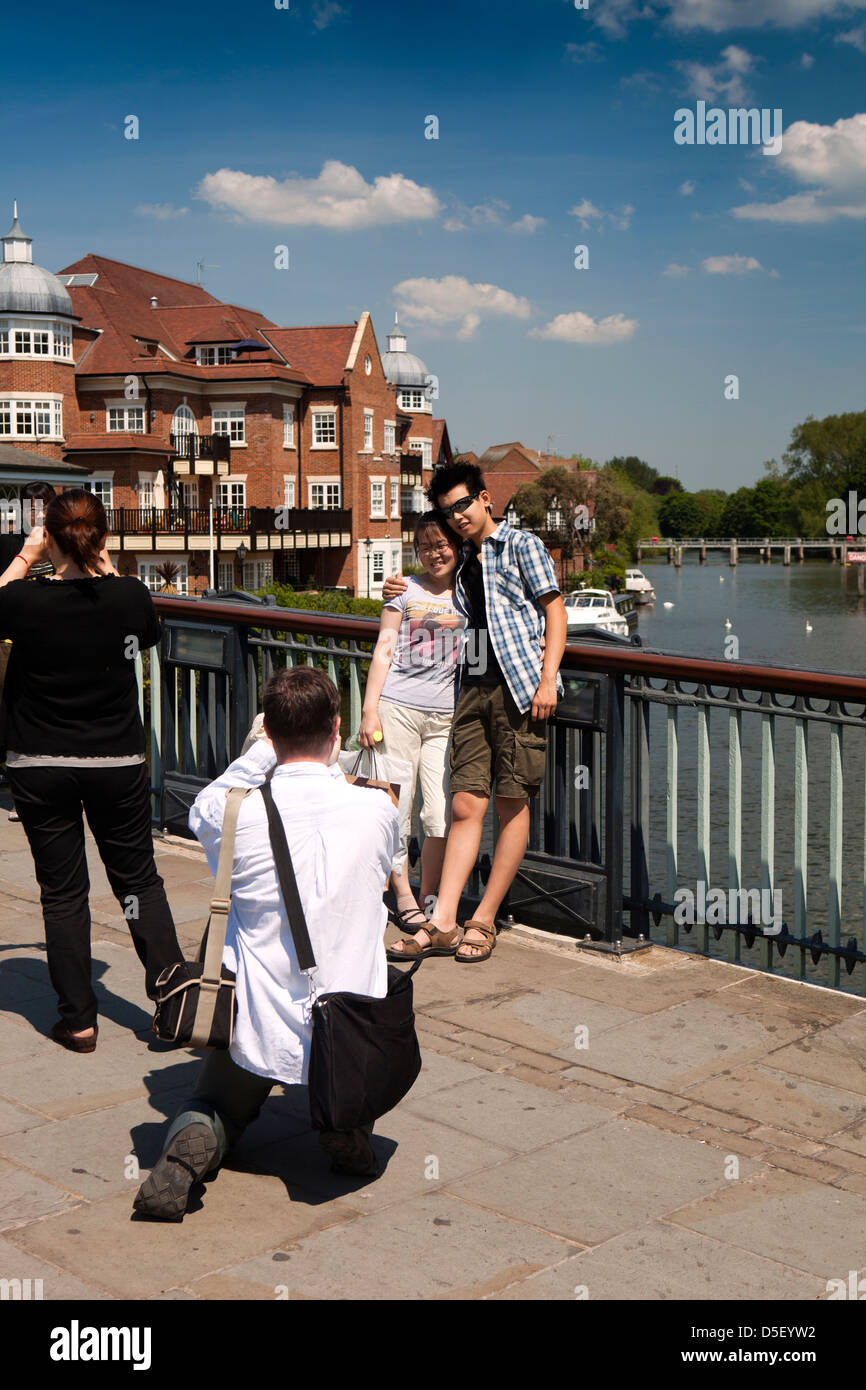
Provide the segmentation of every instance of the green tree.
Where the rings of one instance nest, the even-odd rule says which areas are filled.
[[[584,470],[573,472],[559,464],[546,469],[531,483],[523,484],[516,490],[514,504],[526,524],[532,529],[542,533],[548,533],[560,548],[562,573],[566,572],[577,550],[583,551],[585,564],[590,557],[591,537],[589,521],[593,491],[591,476]]]
[[[692,494],[674,491],[666,495],[659,508],[659,527],[662,536],[674,539],[681,539],[701,535],[701,525],[704,515],[701,507]]]
[[[633,484],[648,493],[659,476],[657,469],[635,456],[615,457],[606,462],[605,468],[614,470],[623,475]]]
[[[786,478],[796,484],[816,482],[822,486],[827,496],[843,496],[848,489],[866,492],[866,411],[829,416],[819,420],[811,416],[794,428],[789,446],[783,457]]]

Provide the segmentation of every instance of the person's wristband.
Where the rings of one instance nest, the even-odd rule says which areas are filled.
[[[30,562],[26,560],[26,559],[20,551],[14,558],[22,560],[24,562],[28,573],[30,568]]]

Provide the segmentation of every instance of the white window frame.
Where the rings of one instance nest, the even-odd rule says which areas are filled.
[[[311,437],[310,450],[336,450],[338,446],[337,435],[336,407],[311,407]],[[317,442],[316,438],[319,420],[324,417],[329,418],[334,436],[333,442]]]
[[[88,491],[99,497],[107,511],[113,509],[113,484],[114,470],[98,472],[83,480],[81,486]]]
[[[201,366],[207,366],[230,365],[236,358],[237,354],[235,349],[225,345],[215,344],[205,344],[196,346],[196,365]]]
[[[63,396],[57,393],[46,392],[37,394],[8,392],[3,394],[0,403],[0,418],[8,416],[9,430],[0,429],[0,440],[18,438],[31,440],[40,439],[63,440],[62,404]],[[35,421],[37,410],[49,416],[50,427],[47,432],[38,430]],[[28,410],[31,418],[31,430],[19,430],[19,415]]]
[[[219,560],[217,563],[217,585],[220,590],[235,588],[235,564],[234,560]]]
[[[156,566],[167,561],[179,565],[179,571],[172,581],[179,594],[189,594],[189,562],[185,559],[169,555],[160,555],[157,559],[152,556],[137,558],[138,577],[152,593],[160,591],[163,583],[161,576],[157,575]]]
[[[198,423],[192,408],[184,401],[174,409],[169,432],[177,436],[198,436]]]
[[[424,387],[399,387],[398,392],[398,405],[400,409],[415,413],[425,413],[432,414],[432,401],[427,398]]]
[[[372,477],[370,481],[370,518],[386,519],[386,484],[388,480],[383,477]]]
[[[400,504],[400,480],[392,478],[390,481],[390,515],[392,519],[401,517]]]
[[[385,420],[383,434],[383,453],[391,455],[397,453],[396,444],[396,422],[392,420]]]
[[[129,433],[142,434],[146,432],[146,407],[144,403],[134,404],[124,399],[106,401],[105,426],[106,433]],[[112,424],[112,414],[122,414],[122,425]],[[133,417],[140,417],[140,427],[134,422]]]
[[[336,510],[342,508],[342,497],[340,480],[338,476],[325,476],[314,478],[308,480],[308,506],[312,509]],[[321,502],[314,500],[314,489],[324,488]]]
[[[373,453],[374,412],[372,409],[364,408],[364,424],[363,447],[360,452],[367,453]]]
[[[217,480],[217,509],[222,510],[237,510],[246,508],[246,478],[229,477]],[[240,500],[232,500],[232,494],[240,492]]]
[[[294,509],[296,506],[295,495],[296,497],[296,480],[295,476],[284,475],[283,480],[283,506],[288,509]]]
[[[249,559],[242,565],[242,587],[248,591],[254,591],[263,588],[266,584],[273,583],[273,560],[271,556]]]
[[[283,449],[295,449],[295,408],[294,404],[283,403]]]
[[[182,480],[182,504],[185,508],[196,510],[200,508],[199,493],[199,487],[198,478]]]
[[[35,320],[13,315],[0,318],[0,357],[22,357],[33,360],[49,360],[72,361],[72,326],[61,321]],[[46,334],[45,351],[33,352],[33,333]],[[30,334],[30,348],[18,350],[16,334]]]
[[[212,434],[228,435],[232,449],[247,447],[245,436],[245,402],[217,402],[211,404]]]
[[[408,440],[408,446],[411,452],[420,453],[421,455],[422,469],[431,469],[433,465],[432,456],[432,439],[428,439],[417,437],[413,437]]]
[[[374,545],[371,550],[370,583],[371,592],[377,588],[381,589],[384,582],[386,570],[386,550],[384,546]],[[376,573],[378,567],[381,571],[378,578]]]

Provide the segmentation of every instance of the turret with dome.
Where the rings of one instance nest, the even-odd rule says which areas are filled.
[[[20,225],[16,200],[11,228],[0,240],[2,255],[0,266],[0,442],[30,450],[37,442],[43,455],[62,458],[65,430],[78,416],[74,384],[73,330],[79,321],[70,294],[60,278],[33,262],[32,241]],[[64,421],[64,402],[69,418]]]
[[[387,350],[382,356],[383,371],[388,381],[396,386],[400,395],[400,404],[404,409],[433,411],[430,400],[425,390],[431,382],[431,376],[425,363],[416,355],[407,351],[407,340],[395,313],[394,327],[387,336]]]
[[[18,219],[17,200],[13,206],[13,223],[8,233],[2,238],[3,258],[0,264],[0,314],[50,315],[71,320],[76,319],[71,297],[61,281],[49,271],[32,263],[32,239],[23,232]]]

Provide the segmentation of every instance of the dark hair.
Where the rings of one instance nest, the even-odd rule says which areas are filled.
[[[298,666],[279,670],[271,676],[264,688],[262,704],[267,732],[271,738],[290,746],[294,752],[318,753],[332,733],[335,720],[340,712],[340,696],[336,686],[325,673],[317,668]]]
[[[428,500],[434,507],[438,506],[440,498],[454,488],[462,484],[466,486],[469,493],[478,492],[486,489],[486,483],[479,467],[475,464],[454,462],[455,463],[438,466],[433,474],[431,482],[425,493]]]
[[[434,529],[438,529],[453,548],[459,551],[460,544],[449,526],[445,517],[438,509],[434,508],[420,515],[416,522],[414,530],[414,548],[417,556],[421,539],[425,534]]]
[[[108,531],[106,512],[100,499],[85,489],[72,489],[53,497],[45,511],[44,528],[61,551],[83,570],[96,570],[99,554],[105,543]]]
[[[35,481],[24,485],[21,490],[21,496],[23,500],[40,501],[44,503],[50,502],[57,495],[54,487],[49,482]]]

